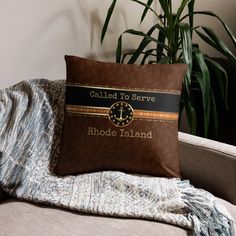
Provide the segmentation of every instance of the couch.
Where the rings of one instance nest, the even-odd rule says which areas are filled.
[[[91,215],[79,213],[43,205],[22,201],[8,196],[4,191],[0,189],[0,236],[26,236],[30,235],[37,236],[65,236],[69,235],[74,236],[93,236],[97,235],[106,236],[159,236],[187,236],[189,232],[185,229],[163,223],[145,220],[109,217]],[[209,191],[218,197],[219,201],[224,204],[236,221],[236,147],[218,142],[179,132],[179,138],[181,158],[181,168],[184,179],[189,179],[191,183],[195,186]]]

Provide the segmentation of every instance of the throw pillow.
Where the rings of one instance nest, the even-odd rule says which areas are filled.
[[[178,139],[178,108],[183,76],[186,70],[187,66],[183,64],[156,65],[132,65],[103,62],[72,56],[65,56],[67,71],[64,129],[63,130],[61,155],[55,170],[55,174],[62,175],[77,174],[108,170],[116,170],[131,173],[171,177],[180,177]]]

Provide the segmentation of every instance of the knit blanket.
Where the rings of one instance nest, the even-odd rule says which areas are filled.
[[[37,80],[25,81],[9,88],[0,91],[0,185],[7,193],[20,199],[52,205],[82,212],[111,216],[149,219],[168,223],[189,229],[194,235],[205,236],[210,235],[233,236],[233,219],[222,205],[217,201],[215,197],[206,191],[194,188],[189,182],[174,178],[162,178],[133,175],[112,171],[99,172],[74,176],[60,177],[53,174],[52,170],[58,158],[60,149],[60,139],[63,121],[65,81],[50,81],[42,79]]]

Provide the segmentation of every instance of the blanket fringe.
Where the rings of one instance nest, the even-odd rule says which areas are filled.
[[[178,183],[178,184],[182,191],[182,198],[186,205],[187,211],[189,212],[188,217],[192,222],[193,226],[194,236],[235,236],[234,221],[230,215],[225,208],[213,195],[208,192],[204,190],[195,188],[189,184],[189,181],[185,180],[187,181],[182,181]]]

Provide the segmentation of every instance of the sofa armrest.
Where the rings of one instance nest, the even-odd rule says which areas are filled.
[[[234,146],[191,135],[189,134],[179,132],[180,154],[180,161],[181,165],[182,175],[184,179],[189,179],[192,184],[196,187],[201,188],[207,190],[213,194],[226,200],[236,205],[236,146]]]

